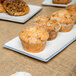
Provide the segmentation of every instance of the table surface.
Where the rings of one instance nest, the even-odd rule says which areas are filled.
[[[66,48],[60,53],[50,60],[49,62],[45,63],[34,59],[21,54],[15,52],[8,49],[2,47],[2,44],[13,38],[18,35],[21,30],[27,26],[33,25],[34,24],[34,20],[37,16],[46,14],[47,15],[52,15],[50,14],[58,10],[62,9],[64,8],[55,7],[47,6],[43,6],[43,9],[38,13],[34,16],[28,21],[24,24],[14,23],[15,22],[4,21],[0,20],[0,76],[8,76],[18,71],[22,71],[29,72],[33,75],[31,76],[76,76],[76,41],[75,41]],[[41,5],[41,4],[43,0],[26,0],[26,2],[32,4],[37,5]]]

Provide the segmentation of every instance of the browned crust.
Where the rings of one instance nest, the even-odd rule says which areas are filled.
[[[32,44],[24,42],[22,39],[21,42],[24,50],[26,50],[26,51],[35,53],[40,52],[45,48],[46,43],[33,44],[32,42]]]
[[[73,18],[75,22],[76,25],[76,5],[74,4],[70,5],[65,8],[71,13]]]
[[[60,3],[52,2],[55,4],[69,4],[71,2],[65,3]]]
[[[62,26],[61,27],[59,31],[62,32],[68,32],[72,30],[73,25],[65,25],[67,26],[64,25]]]
[[[49,33],[49,39],[47,40],[52,40],[56,38],[58,33],[59,32],[52,31],[50,32]]]
[[[75,25],[76,23],[76,15],[71,12]]]
[[[0,13],[2,13],[6,12],[2,4],[0,2]]]
[[[51,1],[55,4],[70,4],[68,3],[72,2],[72,0],[68,1],[61,1],[53,0]]]
[[[3,6],[7,12],[11,15],[18,16],[24,15],[28,13],[30,9],[29,8],[27,4],[25,4],[25,9],[24,7],[25,11],[23,12],[13,12],[9,10],[7,10],[6,3],[5,1],[3,4]]]
[[[0,3],[3,3],[4,0],[0,0]]]

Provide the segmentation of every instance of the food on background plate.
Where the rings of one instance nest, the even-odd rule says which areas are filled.
[[[53,20],[48,17],[49,16],[43,15],[41,16],[40,16],[35,19],[36,23],[36,25],[37,25],[47,30],[49,34],[49,39],[47,40],[52,40],[56,38],[57,36],[58,31],[60,30],[60,26],[56,20]]]
[[[71,0],[53,0],[51,1],[55,4],[67,4],[73,1]]]
[[[11,15],[15,16],[19,16],[24,15],[29,12],[29,8],[27,4],[26,5],[25,1],[21,0],[6,0],[3,2],[3,6],[7,12]]]
[[[72,16],[70,12],[64,9],[62,10],[58,10],[60,11],[55,12],[51,15],[51,19],[57,20],[58,22],[61,26],[60,30],[58,31],[63,32],[67,32],[71,30],[74,24],[74,21]]]
[[[47,31],[48,30],[43,29],[43,28],[36,25],[34,26],[29,26],[24,29],[19,33],[19,37],[21,41],[22,45],[24,49],[25,50],[30,52],[34,52],[35,54],[35,52],[39,52],[43,50],[45,47],[47,39],[48,41],[49,35]]]
[[[76,5],[74,4],[71,5],[67,6],[66,9],[70,12],[71,12],[72,15],[74,19],[76,25]]]
[[[0,3],[3,3],[4,0],[0,0]]]
[[[6,12],[1,2],[0,4],[0,13],[2,13]]]

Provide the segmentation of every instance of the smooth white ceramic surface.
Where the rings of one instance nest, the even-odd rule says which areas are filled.
[[[67,4],[56,4],[52,3],[52,0],[44,0],[42,4],[44,5],[48,5],[55,6],[65,7],[72,4],[75,4],[76,2],[75,0],[72,0],[72,2],[66,5]]]
[[[56,39],[51,41],[47,41],[47,43],[45,49],[41,52],[37,53],[33,53],[25,51],[22,47],[20,40],[18,36],[13,39],[9,41],[2,45],[5,47],[13,50],[21,53],[29,56],[40,60],[45,61],[45,62],[49,60],[61,51],[71,43],[75,40],[76,40],[76,25],[74,25],[73,29],[69,32],[59,32],[59,33]]]
[[[7,13],[0,13],[0,19],[5,20],[17,22],[23,23],[27,21],[28,20],[38,12],[43,8],[41,6],[31,5],[29,3],[28,7],[29,5],[30,9],[29,13],[25,14],[27,15],[19,16],[12,16]]]

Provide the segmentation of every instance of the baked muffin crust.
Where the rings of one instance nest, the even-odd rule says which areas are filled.
[[[67,32],[71,30],[74,24],[74,20],[71,13],[67,10],[63,9],[64,10],[60,10],[56,12],[51,15],[51,19],[57,20],[58,22],[61,26],[60,30],[58,31],[63,32]]]
[[[67,6],[66,9],[72,12],[72,11],[76,11],[76,5],[74,4]]]
[[[44,29],[36,25],[34,26],[29,26],[27,27],[19,33],[19,37],[20,39],[24,50],[35,53],[38,52],[42,51],[45,47],[47,39],[49,38],[49,36],[48,32]]]
[[[61,26],[60,26],[56,20],[53,20],[48,17],[49,16],[43,15],[38,17],[37,17],[35,21],[36,21],[36,25],[37,25],[47,30],[49,34],[49,36],[48,40],[52,40],[56,38],[57,34],[60,29]]]
[[[73,5],[69,5],[68,7],[65,8],[72,14],[72,16],[76,24],[76,5],[72,4]]]
[[[20,39],[21,39],[26,42],[29,43],[41,43],[47,41],[47,40],[49,36],[48,32],[44,29],[36,25],[34,26],[30,26],[25,28],[25,29],[21,31],[19,35]]]
[[[61,26],[59,24],[57,21],[58,20],[54,20],[50,19],[47,24],[47,27],[44,28],[46,28],[50,31],[53,31],[58,32],[59,31]]]
[[[42,27],[48,31],[58,31],[60,27],[60,26],[56,20],[53,20],[48,17],[49,16],[43,15],[38,17],[37,17],[35,21],[36,21],[36,25],[40,25],[38,26]]]
[[[38,16],[35,20],[36,24],[40,26],[46,26],[48,21],[49,21],[50,18],[46,15],[41,15],[43,16]]]
[[[0,13],[2,13],[6,12],[1,2],[0,4]]]
[[[52,0],[53,3],[58,4],[67,4],[73,1],[71,0]]]
[[[62,10],[60,10],[52,14],[51,18],[54,19],[55,19],[61,24],[69,24],[73,22],[73,19],[71,13],[64,9]]]

